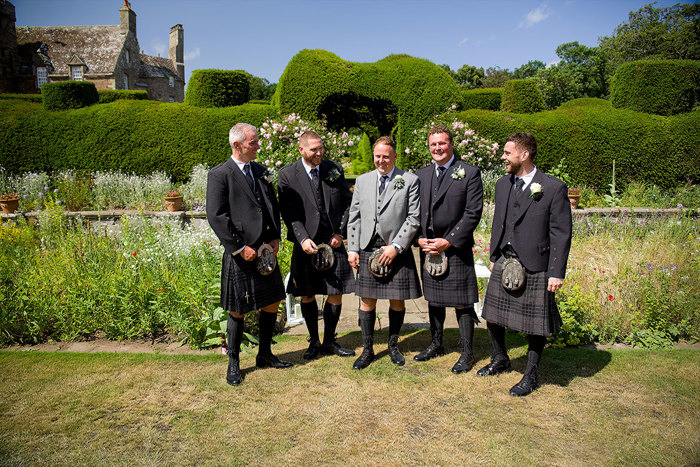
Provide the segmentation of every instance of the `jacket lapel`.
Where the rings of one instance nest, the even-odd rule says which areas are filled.
[[[440,185],[435,202],[439,201],[445,194],[448,190],[451,185],[454,181],[452,175],[459,167],[456,159],[451,166],[445,171],[441,177]],[[432,168],[435,170],[435,167]]]
[[[387,186],[385,187],[384,196],[380,207],[382,211],[384,210],[398,190],[394,187],[395,183],[395,177],[404,175],[404,171],[396,167],[391,178],[387,182]]]
[[[530,185],[526,186],[524,190],[521,195],[520,201],[520,205],[515,222],[518,222],[530,207],[534,201],[534,197],[529,197],[530,191],[530,187],[532,183],[537,183],[542,184],[545,178],[542,172],[538,169],[533,178]]]
[[[229,169],[233,176],[235,182],[242,187],[241,189],[253,202],[257,204],[257,200],[245,176],[236,163],[230,156],[226,163]],[[254,169],[252,163],[250,166],[254,175]]]
[[[300,158],[296,163],[296,176],[299,184],[304,195],[313,204],[311,205],[316,205],[315,195],[312,190],[311,184],[307,173]],[[321,175],[319,170],[319,179],[321,179]]]
[[[331,194],[332,190],[331,186],[325,181],[327,178],[331,168],[333,164],[323,163],[327,161],[323,160],[322,161],[319,167],[319,179],[321,188],[323,193],[324,207],[327,214],[330,215],[330,206],[332,198]]]

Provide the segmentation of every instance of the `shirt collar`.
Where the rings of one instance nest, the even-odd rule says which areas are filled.
[[[537,171],[537,167],[534,167],[532,171],[529,173],[523,176],[517,178],[522,178],[525,184],[523,186],[523,190],[531,183]]]
[[[449,161],[441,167],[445,167],[445,169],[449,169],[452,165],[455,160],[455,158],[454,153],[453,155]],[[438,162],[434,162],[435,168],[435,173],[438,175],[440,175],[439,169],[440,165],[436,163]]]
[[[320,165],[315,166],[311,166],[307,165],[306,161],[302,158],[301,161],[304,168],[309,178],[312,178],[311,174],[311,170],[314,168],[317,168],[318,170],[319,176],[320,174]]]
[[[394,166],[391,171],[387,174],[386,175],[388,176],[388,180],[391,180],[394,172],[396,171],[396,166]],[[377,170],[377,179],[378,183],[381,183],[381,179],[383,175]]]
[[[231,159],[235,162],[239,169],[243,172],[246,163],[238,161],[232,156],[231,155]],[[250,164],[250,161],[249,163],[246,164]],[[252,170],[251,168],[250,170]]]

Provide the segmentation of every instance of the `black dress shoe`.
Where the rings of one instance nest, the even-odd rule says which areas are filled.
[[[454,365],[451,370],[453,373],[458,374],[464,372],[470,371],[473,367],[475,363],[475,359],[473,354],[463,352],[458,360]]]
[[[261,356],[259,354],[256,358],[256,367],[261,368],[265,368],[270,367],[278,369],[290,368],[294,364],[286,361],[282,361],[273,354],[271,352],[270,354]]]
[[[527,395],[534,391],[539,385],[537,375],[530,375],[526,374],[517,384],[510,389],[510,395],[515,396],[522,397]]]
[[[372,348],[365,348],[364,349],[360,356],[356,360],[353,365],[353,369],[360,370],[366,368],[369,364],[373,362],[375,355]]]
[[[511,364],[510,360],[506,358],[506,359],[493,360],[488,364],[479,370],[478,369],[477,376],[488,376],[497,375],[501,373],[511,371]]]
[[[307,360],[311,360],[317,358],[319,355],[320,347],[320,343],[317,341],[311,341],[309,346],[306,352],[303,354],[303,358]]]
[[[443,346],[436,342],[431,342],[427,349],[421,353],[420,353],[414,357],[414,360],[419,361],[427,361],[435,357],[445,355],[445,351]]]
[[[226,378],[227,383],[233,386],[241,384],[243,377],[239,367],[239,361],[233,358],[229,358],[229,361]]]
[[[320,349],[321,355],[336,355],[342,357],[356,356],[355,350],[346,349],[342,347],[334,340],[329,343],[323,344]]]
[[[390,354],[391,361],[395,364],[399,366],[403,366],[405,364],[405,360],[398,348],[398,335],[390,336],[388,345],[388,349]]]

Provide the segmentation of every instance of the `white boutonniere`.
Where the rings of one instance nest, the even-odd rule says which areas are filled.
[[[269,183],[272,183],[274,179],[275,172],[271,169],[270,168],[266,168],[264,173],[262,177],[263,178]]]
[[[459,169],[455,168],[452,173],[451,176],[452,179],[459,180],[463,179],[465,175],[465,171],[463,167],[462,167],[457,168]]]
[[[339,179],[341,174],[340,173],[336,168],[334,168],[327,174],[326,179],[330,182],[334,182]]]
[[[404,178],[400,175],[396,175],[394,178],[394,181],[393,185],[395,189],[401,189],[405,186],[405,182]]]
[[[530,187],[530,193],[529,197],[533,198],[538,199],[543,195],[542,188],[542,186],[538,183],[531,183],[529,189]]]

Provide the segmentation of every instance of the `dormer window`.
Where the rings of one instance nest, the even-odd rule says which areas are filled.
[[[71,71],[71,79],[75,81],[82,81],[83,79],[83,67],[81,66],[72,66],[70,67]]]
[[[130,55],[129,50],[125,50],[125,58],[126,64],[129,64],[130,62]]]
[[[37,73],[37,85],[39,89],[43,86],[42,85],[48,82],[48,77],[47,68],[45,67],[37,67],[36,71]]]
[[[173,88],[175,84],[175,82],[174,77],[170,76],[169,79],[169,87]]]

